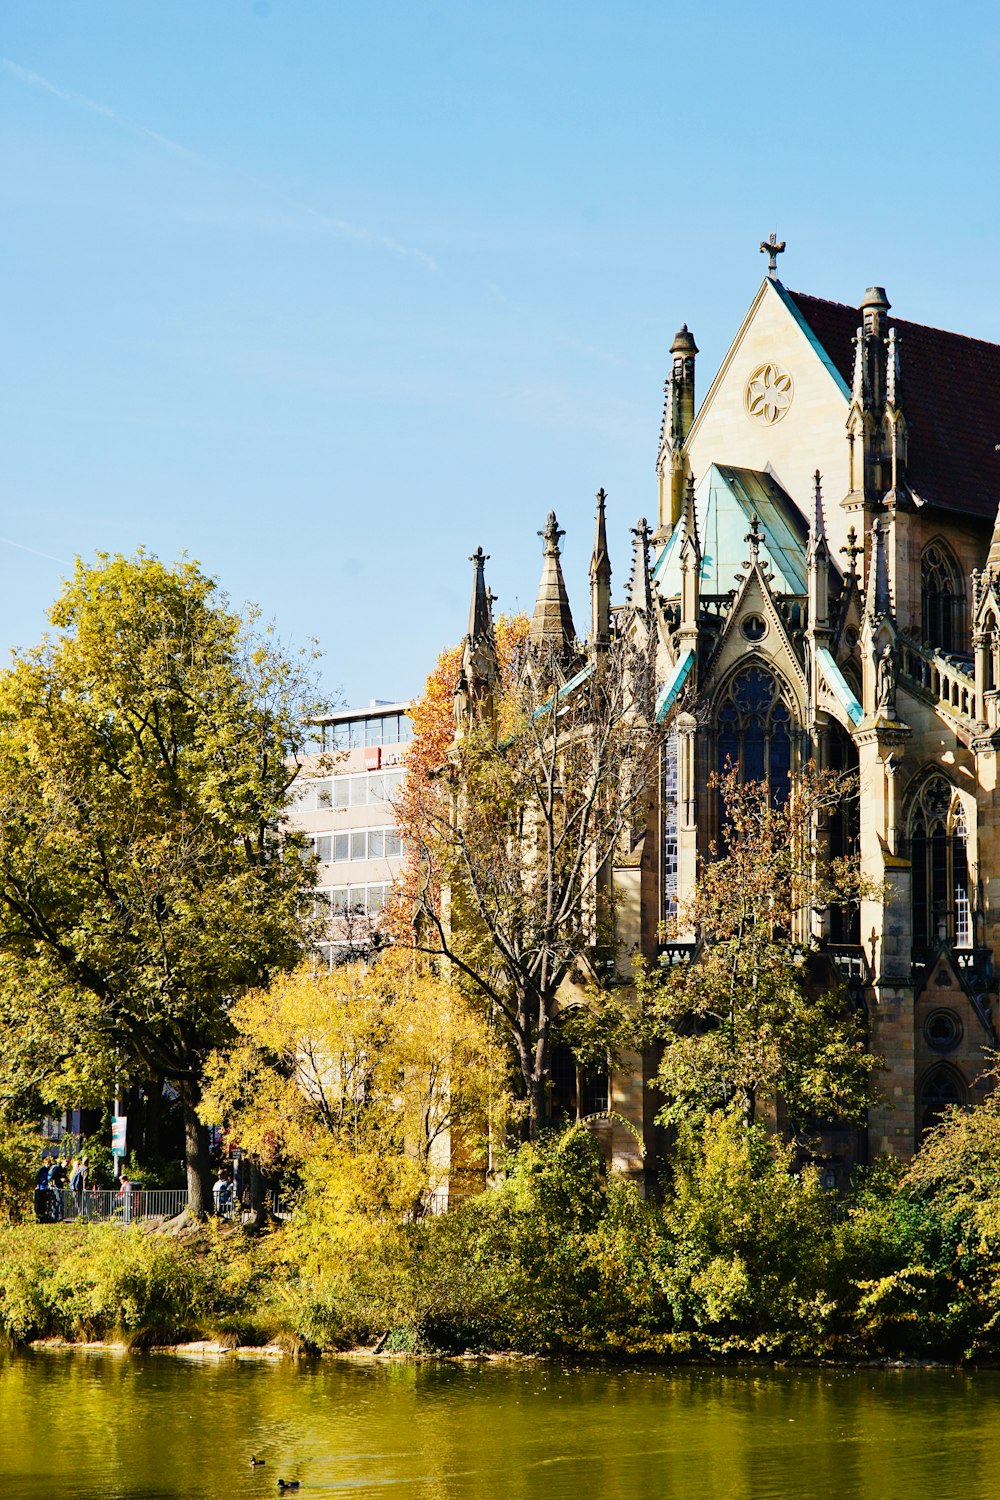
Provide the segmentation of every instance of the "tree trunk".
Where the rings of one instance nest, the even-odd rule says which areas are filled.
[[[267,1225],[268,1215],[265,1204],[266,1179],[255,1158],[249,1158],[248,1163],[247,1194],[248,1218],[245,1226],[248,1232],[255,1233],[264,1229]]]
[[[537,997],[537,1020],[535,1040],[530,1059],[529,1097],[530,1109],[530,1137],[532,1141],[537,1140],[539,1133],[550,1117],[551,1099],[549,1090],[551,1041],[550,1030],[551,1009],[547,996],[541,992]]]
[[[546,1120],[548,1103],[545,1077],[534,1073],[530,1082],[529,1103],[530,1107],[529,1120],[529,1136],[532,1141],[536,1141],[540,1131]]]
[[[194,1084],[184,1083],[180,1089],[183,1108],[185,1133],[185,1159],[188,1195],[188,1212],[192,1217],[203,1218],[212,1210],[212,1192],[209,1156],[209,1129],[202,1124],[197,1115],[198,1091]]]
[[[143,1138],[143,1163],[147,1164],[153,1158],[159,1158],[161,1154],[161,1130],[163,1095],[163,1084],[161,1079],[153,1079],[144,1086]]]

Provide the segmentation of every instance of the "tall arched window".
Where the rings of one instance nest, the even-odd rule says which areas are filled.
[[[936,774],[923,781],[910,810],[909,833],[912,868],[912,934],[914,947],[922,948],[939,939],[949,939],[959,948],[971,947],[973,938],[967,852],[967,829],[964,811],[956,791],[943,775]]]
[[[984,660],[983,688],[987,692],[995,692],[998,686],[998,673],[997,652],[1000,645],[996,615],[991,611],[986,617],[981,626],[981,634],[983,638]]]
[[[830,724],[827,744],[828,766],[832,770],[850,774],[853,778],[848,794],[840,799],[829,814],[828,835],[828,848],[831,859],[847,857],[858,860],[860,848],[860,806],[858,777],[859,763],[858,751],[851,736],[838,724]],[[830,939],[837,943],[860,944],[860,903],[855,901],[844,905],[833,905],[830,910]]]
[[[924,1080],[920,1092],[920,1112],[919,1117],[921,1134],[937,1125],[949,1108],[963,1106],[967,1101],[967,1092],[964,1080],[957,1070],[946,1064],[939,1064],[933,1068]]]
[[[953,555],[942,541],[934,541],[926,547],[921,557],[921,597],[922,633],[924,640],[946,652],[961,652],[966,649],[964,626],[964,585],[960,571]]]
[[[721,774],[731,766],[738,768],[741,781],[767,782],[773,802],[781,804],[788,796],[791,767],[791,717],[775,676],[760,664],[752,663],[739,670],[731,680],[717,710],[717,768]]]

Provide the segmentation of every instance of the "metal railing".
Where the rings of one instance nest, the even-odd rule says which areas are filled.
[[[483,1189],[478,1191],[446,1189],[424,1193],[420,1209],[414,1217],[419,1218],[440,1216],[450,1212],[472,1197],[479,1196]]]
[[[91,1222],[115,1221],[125,1223],[156,1218],[171,1218],[181,1213],[187,1205],[187,1189],[148,1189],[136,1186],[124,1191],[89,1189],[78,1196],[71,1190],[40,1189],[35,1194],[35,1215],[47,1222],[70,1222],[76,1220]]]

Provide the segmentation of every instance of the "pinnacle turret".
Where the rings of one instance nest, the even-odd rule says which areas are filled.
[[[629,607],[644,614],[649,619],[652,615],[653,602],[649,558],[649,549],[651,530],[644,516],[631,531],[634,539],[632,566],[628,585],[627,602]]]
[[[892,605],[887,554],[885,544],[883,519],[877,515],[871,525],[871,543],[865,601],[866,614],[873,622],[892,614]]]
[[[490,595],[485,582],[484,565],[489,558],[480,545],[469,559],[474,565],[474,579],[469,619],[468,638],[474,643],[486,635],[492,633],[492,623],[490,605]]]
[[[494,689],[499,679],[499,666],[494,635],[492,612],[493,596],[485,582],[484,567],[489,558],[479,546],[469,560],[473,563],[474,573],[468,632],[463,643],[461,660],[454,693],[455,726],[461,731],[471,715],[475,704],[489,704]]]
[[[566,657],[571,653],[575,642],[575,631],[560,561],[560,540],[566,533],[559,528],[554,512],[549,512],[544,530],[538,533],[544,540],[543,566],[535,605],[529,629],[529,642],[537,649],[545,648],[555,653],[556,657]]]
[[[591,597],[591,640],[594,645],[606,645],[610,639],[611,578],[612,574],[607,542],[605,506],[606,498],[605,492],[602,487],[597,493],[597,509],[594,547],[590,567]]]
[[[821,557],[829,559],[829,550],[826,535],[823,511],[822,477],[818,468],[814,474],[813,514],[810,526],[807,557],[810,562]]]

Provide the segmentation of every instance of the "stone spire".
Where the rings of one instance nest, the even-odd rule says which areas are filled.
[[[908,495],[906,483],[906,467],[908,440],[907,426],[901,406],[900,339],[898,329],[894,326],[889,328],[885,341],[886,351],[886,397],[883,418],[883,440],[886,451],[889,492],[886,498],[889,504],[905,503]]]
[[[685,322],[675,335],[670,350],[672,357],[672,368],[670,382],[670,420],[669,435],[672,448],[678,448],[685,442],[694,419],[695,405],[695,357],[699,351],[694,338]]]
[[[870,535],[871,539],[865,602],[865,612],[869,619],[874,622],[891,614],[892,610],[888,562],[886,552],[882,517],[876,516],[872,523]]]
[[[591,601],[591,643],[595,646],[605,646],[610,642],[611,602],[611,567],[607,543],[605,510],[606,494],[602,487],[597,493],[597,510],[594,547],[590,567]]]
[[[695,500],[695,482],[693,476],[689,476],[686,485],[683,512],[683,536],[681,552],[693,550],[697,555],[700,565],[701,557],[700,540],[698,530],[696,505]]]
[[[682,324],[671,344],[672,367],[667,386],[664,420],[665,430],[661,441],[660,484],[661,488],[659,525],[665,536],[676,524],[682,511],[687,464],[685,445],[695,416],[695,361],[698,350],[696,343],[686,324]]]
[[[470,717],[475,703],[488,705],[500,675],[492,619],[492,595],[485,583],[484,567],[488,557],[479,546],[469,560],[473,563],[474,575],[468,632],[463,643],[462,655],[454,695],[455,726],[461,731]]]
[[[811,523],[807,553],[808,591],[808,620],[810,629],[814,631],[824,631],[828,623],[829,607],[829,569],[830,555],[824,527],[821,475],[818,469],[814,474],[813,518]]]
[[[627,592],[627,603],[630,608],[643,614],[648,620],[652,618],[653,602],[649,558],[649,550],[651,530],[644,516],[631,531],[634,538],[632,565]]]
[[[889,301],[883,287],[868,287],[859,309],[861,321],[854,338],[855,352],[851,400],[847,428],[850,451],[850,489],[842,504],[848,510],[873,514],[886,504],[905,507],[910,503],[905,478],[907,431],[900,405],[900,372],[898,331],[888,326]]]
[[[1000,575],[1000,503],[998,508],[994,524],[987,562],[987,571],[996,575]]]
[[[683,515],[683,529],[680,552],[681,583],[680,618],[681,634],[687,644],[697,640],[702,558],[697,522],[694,477],[689,475],[686,487]]]
[[[474,579],[469,619],[468,638],[470,642],[476,643],[488,635],[492,635],[492,623],[490,603],[491,597],[486,585],[484,567],[490,556],[485,554],[480,545],[469,559],[474,565]]]
[[[820,470],[814,471],[813,515],[810,526],[807,557],[811,560],[821,555],[828,560],[830,555],[826,536],[823,512],[823,502]]]
[[[559,657],[569,656],[575,641],[575,631],[561,567],[559,541],[566,533],[559,528],[554,511],[549,513],[544,531],[538,533],[544,540],[543,567],[536,601],[529,629],[529,643],[537,649],[547,648]]]

